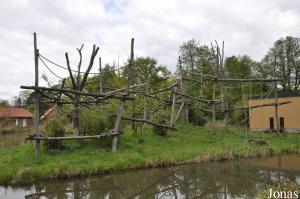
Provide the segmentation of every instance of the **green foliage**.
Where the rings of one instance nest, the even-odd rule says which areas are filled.
[[[273,46],[268,52],[263,59],[261,66],[257,68],[258,73],[265,77],[272,77],[274,73],[275,68],[275,73],[277,78],[281,78],[284,80],[280,83],[282,87],[282,93],[286,94],[295,92],[299,91],[300,81],[299,75],[300,57],[300,38],[290,37],[292,36],[287,36],[276,41]]]
[[[47,136],[52,137],[62,137],[65,135],[65,131],[66,119],[60,116],[58,116],[48,120],[44,123],[43,130]],[[63,144],[61,140],[47,140],[49,141],[45,141],[45,146],[47,150],[54,149],[61,149],[63,148]]]
[[[80,132],[81,132],[85,135],[94,135],[98,134],[103,133],[103,131],[107,129],[112,128],[112,121],[110,121],[106,115],[102,112],[97,110],[90,110],[84,109],[80,111]]]
[[[194,125],[203,126],[207,123],[208,119],[208,117],[201,111],[194,109],[190,109],[189,112],[189,118],[190,122],[194,124]]]
[[[9,101],[4,99],[0,99],[0,107],[8,107],[9,105]]]

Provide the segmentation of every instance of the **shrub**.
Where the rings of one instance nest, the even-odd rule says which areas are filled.
[[[52,118],[48,120],[44,123],[44,130],[46,135],[52,137],[63,137],[65,133],[65,127],[66,119],[62,117],[58,116],[59,117]],[[48,140],[46,141],[45,142],[45,146],[47,150],[52,149],[62,149],[63,147],[62,141],[60,140]]]
[[[99,111],[93,110],[81,110],[80,115],[80,132],[81,132],[85,135],[94,135],[102,133],[107,129],[110,128],[112,128],[112,123],[105,114]]]
[[[191,109],[189,111],[189,118],[190,122],[194,124],[195,125],[204,126],[207,122],[207,116],[205,116],[205,115],[202,111]]]
[[[153,126],[153,130],[154,134],[161,136],[166,136],[167,135],[167,131],[169,131],[165,128],[160,127],[156,126]],[[166,123],[162,120],[161,119],[158,123],[161,124],[163,124]]]

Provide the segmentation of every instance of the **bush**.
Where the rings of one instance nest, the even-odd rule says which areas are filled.
[[[112,123],[104,113],[99,111],[91,110],[81,110],[80,115],[80,132],[81,132],[85,135],[96,135],[102,133],[107,129],[112,128]]]
[[[189,118],[190,122],[194,124],[194,125],[203,126],[207,123],[207,116],[205,116],[205,115],[202,111],[196,110],[196,111],[193,109],[189,109]]]
[[[45,122],[44,127],[45,134],[50,137],[63,137],[65,134],[65,127],[66,119],[62,117],[57,117],[49,119]],[[63,144],[61,140],[47,140],[49,141],[45,141],[45,146],[47,150],[52,149],[61,149],[63,148]]]
[[[167,131],[169,131],[165,128],[160,127],[156,126],[153,126],[153,130],[154,134],[161,136],[166,136],[167,135]],[[161,124],[164,124],[164,121],[162,120],[157,123]]]

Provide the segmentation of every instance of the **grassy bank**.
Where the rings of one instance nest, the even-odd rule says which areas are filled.
[[[131,132],[127,131],[122,135],[120,144],[117,153],[110,153],[110,142],[88,141],[83,141],[79,142],[71,141],[65,141],[65,149],[61,151],[42,151],[39,157],[34,156],[34,144],[27,144],[15,147],[0,149],[0,184],[30,183],[40,179],[53,178],[64,178],[68,177],[103,173],[117,170],[163,166],[174,164],[187,163],[196,163],[223,160],[245,157],[255,157],[268,156],[274,154],[293,152],[300,152],[300,135],[275,136],[270,134],[237,132],[237,130],[219,129],[212,131],[211,129],[198,127],[190,125],[186,125],[178,128],[178,132],[172,132],[166,137],[160,137],[152,133],[150,129],[144,129],[142,134],[133,137]],[[268,145],[260,146],[248,142],[248,139],[262,139],[267,141]]]

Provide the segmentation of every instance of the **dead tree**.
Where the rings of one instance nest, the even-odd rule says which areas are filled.
[[[216,62],[215,73],[218,78],[223,79],[224,79],[225,74],[224,69],[224,40],[222,43],[222,48],[221,50],[216,40],[215,42],[215,48],[211,42],[211,45],[212,51]],[[228,121],[229,113],[226,111],[225,110],[228,109],[228,104],[226,100],[224,82],[220,82],[221,92],[221,102],[222,110],[224,110],[223,116],[224,124],[225,127],[229,126],[228,125]]]
[[[76,48],[79,54],[80,59],[78,64],[77,77],[76,75],[77,81],[75,81],[75,78],[72,72],[72,70],[70,64],[69,57],[67,51],[65,54],[66,61],[68,69],[72,84],[74,90],[81,92],[83,89],[86,83],[89,73],[92,68],[94,61],[95,58],[98,52],[99,48],[94,45],[93,48],[90,59],[89,64],[81,80],[81,74],[82,54],[81,50],[82,52],[83,44],[80,49]],[[73,108],[74,106],[73,119],[74,135],[80,135],[80,120],[79,116],[80,112],[79,107],[80,96],[81,95],[75,94]]]

